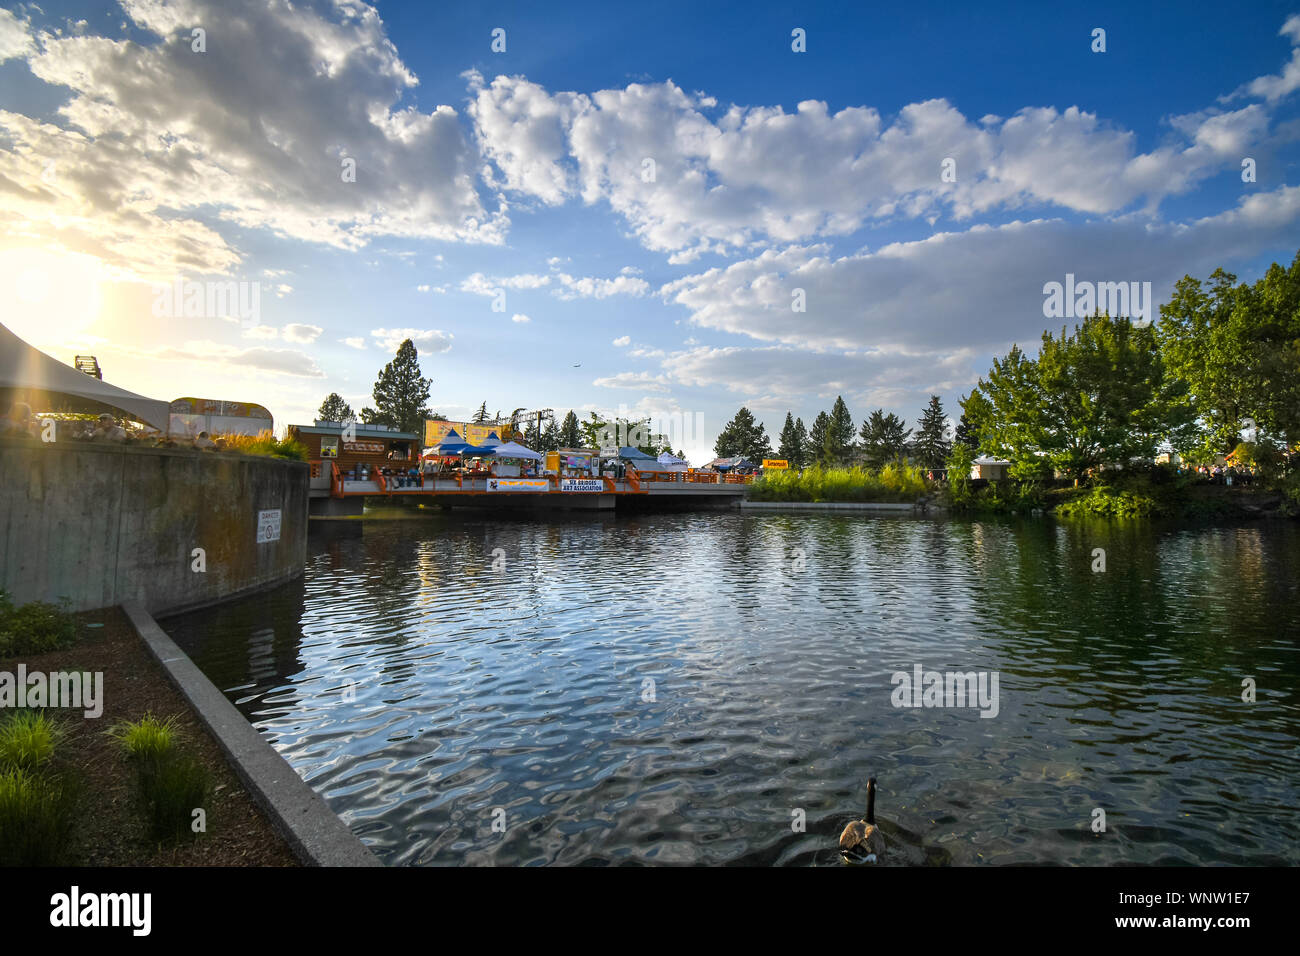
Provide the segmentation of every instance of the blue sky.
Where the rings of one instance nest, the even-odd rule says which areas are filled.
[[[709,457],[715,434],[744,402],[776,433],[788,408],[808,422],[842,393],[858,420],[880,406],[914,420],[933,391],[949,408],[1012,342],[1035,344],[1045,326],[1042,285],[1065,278],[1152,283],[1159,302],[1179,276],[1224,266],[1249,279],[1299,248],[1300,14],[1295,4],[1009,4],[957,12],[945,5],[757,4],[740,11],[715,4],[294,4],[129,1],[119,4],[8,4],[0,18],[0,276],[6,325],[59,359],[91,350],[114,383],[166,400],[185,395],[261,402],[283,423],[309,421],[326,393],[338,390],[359,409],[400,338],[414,336],[436,408],[456,418],[486,400],[491,410],[523,406],[652,414],[696,462]],[[158,315],[158,286],[175,280],[259,282],[258,314]],[[793,29],[806,31],[806,53],[791,50]],[[342,182],[343,160],[356,160],[356,182]],[[505,53],[492,52],[493,29],[505,29]],[[1255,182],[1242,182],[1242,159],[1255,160]],[[1093,52],[1093,29],[1105,29],[1105,52]],[[943,160],[954,160],[955,183],[942,180]],[[192,28],[205,30],[203,52],[193,50]],[[807,310],[790,308],[800,288]]]

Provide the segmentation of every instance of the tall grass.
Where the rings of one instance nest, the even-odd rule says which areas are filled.
[[[305,461],[309,460],[309,451],[303,443],[292,439],[276,440],[271,430],[264,430],[256,436],[228,434],[213,437],[223,439],[226,450],[245,454]]]
[[[917,466],[901,463],[888,463],[877,472],[858,466],[847,468],[809,468],[799,472],[792,470],[768,472],[750,486],[750,498],[760,501],[848,502],[861,501],[883,502],[912,501],[926,493],[927,487],[922,469]]]
[[[140,784],[151,834],[160,841],[177,842],[197,835],[192,828],[195,809],[205,809],[211,787],[210,779],[206,769],[198,760],[189,754],[173,752],[158,761],[148,761],[140,765]]]
[[[108,734],[119,742],[132,759],[145,763],[157,763],[170,754],[179,735],[175,727],[177,720],[175,716],[160,720],[151,713],[134,722],[124,721],[109,729]]]
[[[40,770],[52,757],[55,745],[62,738],[62,731],[48,719],[42,711],[23,710],[0,718],[0,770],[20,770],[30,773]]]
[[[0,866],[48,866],[65,862],[63,858],[74,823],[77,798],[77,789],[67,778],[46,774],[34,774],[22,769],[0,770]]]
[[[150,713],[139,720],[116,725],[107,733],[118,740],[136,765],[137,777],[145,815],[152,836],[160,841],[175,842],[196,835],[192,829],[193,811],[204,807],[212,788],[208,771],[196,758],[179,750],[176,745],[180,736],[174,716],[161,720]]]

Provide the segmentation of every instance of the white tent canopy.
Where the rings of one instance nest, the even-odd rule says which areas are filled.
[[[672,471],[686,471],[689,466],[687,461],[668,452],[663,452],[658,457],[658,463],[667,470]]]
[[[493,457],[534,460],[541,460],[544,456],[515,442],[511,441],[496,446],[490,449],[489,454]]]
[[[21,339],[4,326],[0,324],[0,388],[41,391],[72,396],[97,402],[120,410],[139,420],[156,427],[166,434],[170,421],[170,406],[168,402],[150,399],[94,378],[41,352]]]

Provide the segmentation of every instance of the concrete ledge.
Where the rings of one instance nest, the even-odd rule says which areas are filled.
[[[751,501],[747,499],[742,502],[742,508],[749,510],[770,510],[774,511],[793,510],[833,511],[901,512],[909,513],[919,510],[912,503],[866,502],[779,502]]]
[[[318,866],[381,866],[381,862],[342,822],[321,797],[310,788],[158,625],[139,601],[123,602],[122,609],[147,647],[211,733],[256,801],[304,864]]]

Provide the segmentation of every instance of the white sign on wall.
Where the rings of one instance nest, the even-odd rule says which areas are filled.
[[[277,510],[259,511],[258,517],[257,536],[257,543],[273,542],[280,540],[281,524],[281,511]]]
[[[561,490],[564,492],[601,492],[605,491],[605,486],[603,481],[599,479],[566,479],[560,481]]]

